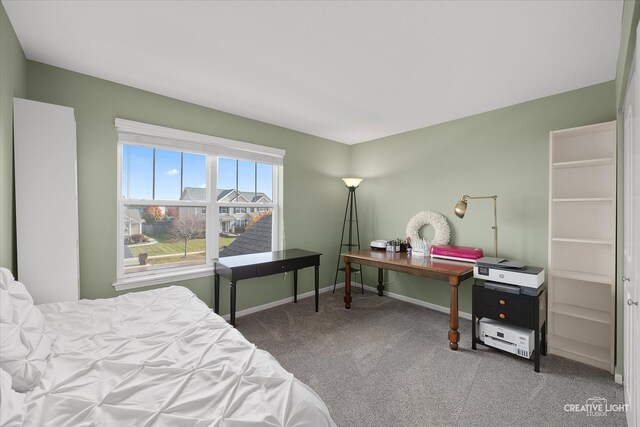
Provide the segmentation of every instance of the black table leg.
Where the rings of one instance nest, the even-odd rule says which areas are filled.
[[[233,327],[237,326],[236,325],[235,321],[236,307],[236,282],[230,282],[230,322]]]
[[[319,265],[314,266],[315,274],[315,312],[319,312]]]
[[[294,303],[297,303],[297,286],[298,272],[299,271],[295,270],[292,272],[294,273],[293,277],[295,278],[293,280],[294,284]]]
[[[216,273],[215,275],[214,273],[214,312],[219,315],[219,307],[220,285],[220,275]]]
[[[383,296],[384,287],[383,282],[383,270],[382,268],[378,268],[378,287],[377,285],[378,294],[379,296]]]
[[[472,314],[471,318],[472,322],[472,349],[476,351],[476,342],[477,338],[476,331],[476,325],[475,306],[476,302],[475,301],[475,295],[474,288],[472,288]]]
[[[539,321],[539,300],[540,299],[536,298],[534,320],[535,329],[534,338],[534,364],[535,362],[534,368],[535,372],[540,373],[540,355],[541,351],[540,344]]]

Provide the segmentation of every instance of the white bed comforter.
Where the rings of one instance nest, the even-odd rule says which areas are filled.
[[[268,353],[258,349],[211,310],[187,288],[173,286],[156,290],[126,294],[118,298],[38,305],[56,338],[41,385],[26,395],[27,411],[25,426],[315,426],[334,426],[326,407],[316,393],[289,373]]]

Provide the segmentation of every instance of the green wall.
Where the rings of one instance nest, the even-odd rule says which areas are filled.
[[[321,286],[332,284],[337,244],[342,219],[340,213],[347,193],[340,178],[348,172],[348,146],[332,141],[191,104],[126,86],[36,62],[27,61],[28,99],[74,107],[77,125],[81,298],[111,297],[117,294],[111,284],[116,280],[116,212],[116,156],[117,138],[114,121],[116,117],[285,149],[284,170],[284,214],[286,247],[301,247],[323,253],[320,275]],[[290,275],[286,280],[265,279],[241,282],[238,288],[238,310],[292,296],[292,279]],[[211,303],[212,279],[204,278],[179,283],[190,288],[204,301]],[[313,289],[313,268],[300,271],[300,293]],[[222,286],[222,312],[228,312],[228,286]]]
[[[1,66],[0,75],[0,266],[16,271],[16,252],[13,178],[13,97],[24,97],[26,93],[26,60],[11,24],[1,3],[0,4],[0,62]]]
[[[365,240],[404,237],[407,222],[417,211],[434,210],[447,216],[452,232],[451,244],[482,247],[489,256],[493,253],[493,206],[491,200],[470,200],[465,218],[458,219],[452,210],[462,195],[498,195],[499,254],[542,267],[547,266],[548,214],[548,187],[549,131],[615,120],[615,85],[612,81],[605,83],[548,97],[477,115],[353,146],[351,166],[352,174],[365,179],[357,191]],[[401,275],[387,287],[392,292],[444,306],[449,306],[449,289],[446,283]],[[471,312],[471,279],[460,285],[459,303],[462,311]],[[373,270],[365,270],[365,281],[373,286],[375,277]]]
[[[636,0],[625,0],[623,7],[622,25],[620,45],[616,73],[616,98],[618,108],[621,108],[628,82],[629,73],[632,63],[636,42],[636,30],[640,17],[640,8]]]

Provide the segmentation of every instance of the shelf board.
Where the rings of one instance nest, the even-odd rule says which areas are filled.
[[[577,243],[591,244],[612,245],[613,241],[605,239],[586,239],[566,238],[552,238],[552,241],[556,242]]]
[[[600,165],[613,164],[615,158],[611,157],[603,158],[584,160],[573,161],[559,162],[555,162],[552,164],[554,168],[570,168],[575,167],[596,166]]]
[[[554,202],[613,202],[613,198],[609,197],[605,197],[603,198],[555,198],[551,200]]]
[[[557,335],[550,335],[549,338],[550,352],[561,355],[561,352],[563,352],[578,356],[580,358],[585,362],[608,370],[611,362],[611,349],[600,347],[580,342]]]
[[[580,272],[568,270],[555,269],[551,271],[551,276],[557,277],[578,280],[609,285],[613,285],[613,278],[609,276],[587,273]]]
[[[350,272],[353,273],[360,272],[360,269],[355,267],[351,267]],[[347,268],[343,267],[342,268],[338,268],[339,271],[341,271],[345,272]]]
[[[598,310],[586,308],[568,304],[554,303],[550,310],[551,312],[564,315],[583,319],[604,324],[611,324],[611,315],[610,313]]]

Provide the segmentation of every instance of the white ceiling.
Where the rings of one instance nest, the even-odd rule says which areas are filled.
[[[349,144],[366,141],[614,79],[621,31],[622,1],[433,1],[415,2],[315,1],[298,2],[250,1],[2,1],[27,58],[154,92],[167,96]]]

